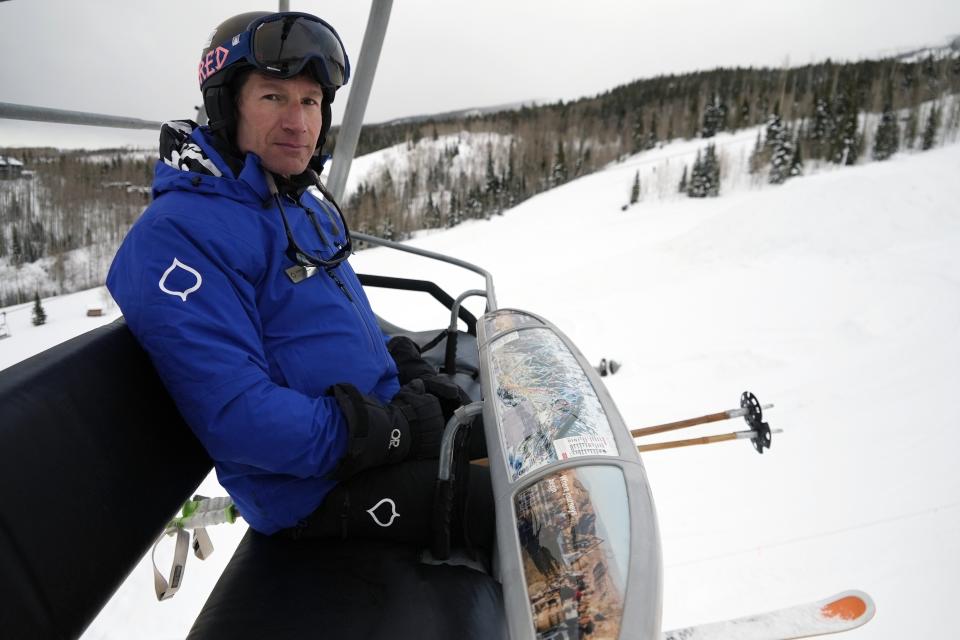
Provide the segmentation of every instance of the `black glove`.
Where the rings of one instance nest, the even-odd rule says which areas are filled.
[[[411,339],[405,336],[397,336],[390,339],[387,345],[387,349],[397,365],[400,384],[404,385],[415,379],[419,379],[438,375],[438,371],[423,359],[418,345]]]
[[[403,387],[386,406],[373,397],[361,394],[353,385],[342,383],[333,386],[330,391],[344,415],[348,426],[348,450],[333,474],[334,479],[343,480],[371,467],[396,463],[408,458],[429,458],[438,456],[445,422],[439,402],[436,397],[426,393],[422,382],[417,381]]]
[[[388,350],[398,367],[398,374],[401,385],[407,384],[414,380],[422,380],[426,391],[439,399],[445,420],[449,420],[455,410],[460,407],[471,402],[471,398],[459,386],[446,376],[440,375],[434,367],[422,358],[418,345],[412,340],[404,335],[391,338],[387,345]]]
[[[410,442],[408,457],[415,459],[438,458],[446,420],[441,407],[441,403],[435,395],[428,393],[422,380],[414,380],[400,388],[387,407],[398,409],[406,419],[409,426]]]

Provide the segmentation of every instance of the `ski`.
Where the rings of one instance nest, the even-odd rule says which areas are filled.
[[[792,606],[777,610],[725,621],[716,622],[669,631],[663,634],[662,640],[792,640],[815,637],[847,631],[865,625],[875,614],[875,606],[871,598],[864,592],[852,590],[840,593],[824,600]]]

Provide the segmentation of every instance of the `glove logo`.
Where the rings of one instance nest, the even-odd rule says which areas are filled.
[[[396,518],[400,517],[400,514],[396,511],[396,506],[393,500],[389,498],[383,498],[367,511],[367,512],[378,526],[385,528],[390,527]],[[376,512],[385,504],[389,506],[390,509],[389,520],[385,523],[379,518]]]
[[[167,294],[179,297],[185,302],[190,293],[194,292],[200,288],[202,283],[202,277],[200,273],[194,269],[182,263],[176,257],[170,266],[163,274],[159,282],[159,286],[160,290]],[[175,273],[177,269],[183,270],[192,277],[195,281],[193,285],[181,290],[167,288],[167,280]],[[179,286],[172,283],[171,286]]]
[[[387,449],[397,448],[400,446],[400,442],[401,434],[400,430],[395,428],[392,431],[390,435],[390,441]]]

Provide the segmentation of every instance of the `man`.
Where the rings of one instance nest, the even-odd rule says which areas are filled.
[[[317,178],[335,92],[349,79],[349,60],[339,36],[329,24],[309,14],[253,12],[229,18],[214,31],[201,56],[198,75],[210,126],[201,128],[188,121],[168,122],[163,126],[151,204],[123,242],[109,271],[107,285],[123,311],[128,325],[148,354],[181,412],[214,461],[218,477],[251,527],[265,534],[284,533],[291,536],[362,535],[422,542],[429,538],[436,458],[444,424],[463,394],[421,359],[415,343],[400,337],[387,344],[356,276],[346,260],[352,248],[345,219]],[[476,533],[481,538],[493,536],[489,514]],[[391,501],[384,511],[373,508],[386,497]]]

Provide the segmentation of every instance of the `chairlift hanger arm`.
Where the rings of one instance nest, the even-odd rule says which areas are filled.
[[[351,165],[356,149],[368,100],[392,9],[393,0],[372,0],[370,12],[355,72],[347,101],[346,111],[338,133],[328,185],[336,200],[342,199]]]

